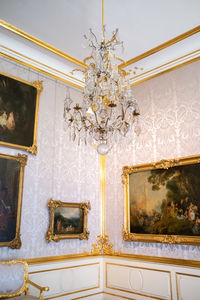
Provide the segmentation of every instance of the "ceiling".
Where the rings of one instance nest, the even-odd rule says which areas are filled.
[[[33,61],[28,64],[37,65],[40,63],[40,67],[36,66],[40,70],[44,69],[43,63],[46,67],[51,68],[50,73],[54,72],[60,78],[74,81],[74,84],[79,85],[83,87],[84,84],[82,75],[74,75],[74,80],[67,75],[77,64],[82,67],[85,66],[78,62],[83,60],[88,54],[87,50],[82,47],[83,40],[83,35],[88,33],[88,29],[92,28],[95,33],[100,39],[102,19],[102,0],[5,0],[0,0],[0,52],[13,57],[26,61],[28,56]],[[104,0],[104,14],[107,31],[109,37],[114,29],[119,28],[120,39],[124,42],[125,50],[122,55],[117,54],[126,61],[129,61],[127,68],[136,69],[132,84],[134,84],[163,72],[164,69],[173,69],[175,66],[194,61],[200,57],[200,0]],[[33,41],[36,38],[56,49],[40,46],[36,49],[37,42]],[[34,37],[30,39],[16,31],[21,30]],[[3,21],[17,28],[17,30],[10,30],[7,25],[2,24]],[[188,35],[186,33],[183,38],[179,39],[179,36],[189,31],[193,32]],[[69,55],[78,60],[71,61],[65,54]],[[63,51],[64,56],[59,52],[53,51],[57,49]],[[12,49],[18,52],[10,53]],[[173,43],[167,42],[174,39]],[[164,42],[166,47],[161,47]],[[53,57],[56,52],[57,57]]]
[[[81,47],[83,36],[91,28],[96,32],[101,31],[101,0],[17,0],[0,0],[0,17],[1,19],[35,37],[59,49],[80,60],[87,56],[87,51]],[[200,15],[200,0],[105,0],[105,6],[104,10],[105,16],[105,22],[109,32],[119,27],[119,33],[121,38],[124,42],[125,48],[124,59],[128,60],[161,44],[199,25]]]

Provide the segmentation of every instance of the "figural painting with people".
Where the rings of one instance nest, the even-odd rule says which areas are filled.
[[[149,234],[176,235],[200,236],[200,163],[195,164],[176,166],[166,169],[156,169],[132,173],[129,177],[130,216],[130,233]]]

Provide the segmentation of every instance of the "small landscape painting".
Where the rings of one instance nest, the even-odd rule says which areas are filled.
[[[57,207],[56,209],[55,207],[54,222],[54,233],[57,234],[79,234],[83,232],[83,219],[84,215],[83,214],[83,210],[77,207]]]
[[[88,212],[91,208],[90,206],[90,202],[72,203],[63,202],[50,199],[48,206],[50,210],[50,219],[49,228],[46,237],[47,242],[53,241],[57,242],[61,239],[68,239],[73,238],[84,239],[88,239],[89,233],[87,226],[87,220]]]

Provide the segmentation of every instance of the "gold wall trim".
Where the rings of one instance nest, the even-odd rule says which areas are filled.
[[[140,84],[144,82],[152,79],[156,77],[160,76],[164,74],[172,71],[182,67],[186,65],[194,62],[200,60],[200,57],[196,57],[192,59],[177,65],[165,70],[160,72],[156,74],[154,74],[150,76],[140,80],[136,82],[131,84],[132,87]]]
[[[156,297],[158,296],[153,296],[146,294],[135,292],[122,289],[118,288],[110,287],[106,287],[108,286],[105,287],[110,289],[119,291],[124,292],[131,294],[145,297],[156,300],[166,300],[166,298]]]
[[[106,257],[118,258],[134,260],[153,263],[165,264],[181,266],[185,266],[189,267],[200,268],[200,261],[194,260],[188,260],[175,258],[163,257],[154,256],[140,255],[134,254],[118,253],[120,254],[115,253],[114,255],[106,255]]]
[[[17,63],[25,66],[36,71],[46,75],[55,79],[63,82],[78,89],[84,90],[83,89],[83,87],[68,80],[62,78],[40,68],[32,65],[19,59],[13,57],[9,55],[2,52],[0,52],[0,56],[1,56],[8,59],[13,61]],[[52,68],[47,66],[51,71],[52,70],[58,72],[66,76],[64,73]],[[43,64],[27,57],[29,60],[35,62],[44,66],[46,66],[46,65]],[[17,52],[10,49],[8,50],[10,50],[18,54]],[[73,78],[72,76],[66,75],[69,77]],[[82,81],[75,79],[76,80],[81,82],[82,84]],[[26,58],[25,56],[20,54],[22,56]],[[6,48],[5,46],[4,48]]]
[[[73,292],[65,293],[49,297],[46,298],[45,296],[45,300],[57,298],[70,295],[77,293],[88,291],[99,288],[99,286],[95,287],[86,289],[78,290]]]
[[[23,261],[27,261],[28,264],[31,265],[43,263],[62,261],[68,260],[85,259],[98,257],[102,257],[106,258],[110,257],[113,258],[117,258],[140,261],[164,264],[183,266],[189,267],[200,268],[200,260],[189,260],[174,258],[165,257],[151,256],[144,255],[130,254],[123,253],[105,254],[101,255],[101,254],[94,255],[88,254],[83,254],[71,254],[59,256],[42,257],[36,258],[31,258],[23,259]]]
[[[53,262],[69,260],[81,259],[85,258],[86,259],[90,257],[96,257],[99,255],[90,255],[83,253],[79,253],[81,254],[70,254],[57,256],[41,257],[36,258],[32,258],[22,259],[25,260],[30,265],[44,263]]]
[[[100,158],[100,234],[103,238],[105,236],[106,228],[106,221],[105,216],[106,218],[105,200],[105,156],[101,155]]]
[[[153,271],[167,273],[170,275],[171,272],[167,270],[163,270],[147,267],[141,267],[128,265],[116,263],[110,262],[106,262],[106,273],[107,271],[107,266],[110,265],[118,266],[122,267],[126,267],[134,269],[148,270]]]
[[[94,265],[98,265],[98,266],[100,270],[100,263],[98,262],[94,263],[91,263],[78,265],[65,267],[55,268],[42,270],[29,272],[29,274],[34,274],[48,272],[52,271],[56,271],[66,269],[76,268],[80,267],[84,267]]]
[[[103,292],[103,294],[114,296],[118,297],[116,298],[121,298],[129,300],[135,300],[137,299],[131,298],[130,298],[116,294],[111,293],[107,292]]]
[[[153,48],[148,51],[141,54],[119,65],[120,68],[124,68],[136,62],[145,58],[162,50],[168,47],[185,39],[199,32],[200,32],[200,26],[198,26],[194,28],[172,39]]]
[[[85,299],[87,296],[87,298],[93,296],[99,295],[102,294],[106,294],[103,292],[99,292],[95,293],[87,295],[81,296],[77,298],[73,298],[70,300],[74,300]]]
[[[28,40],[35,44],[36,44],[45,49],[60,56],[73,63],[83,68],[86,68],[86,64],[79,60],[56,48],[48,44],[29,34],[8,23],[3,20],[0,19],[0,26],[18,35],[19,36]]]

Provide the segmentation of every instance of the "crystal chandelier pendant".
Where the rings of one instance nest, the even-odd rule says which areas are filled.
[[[139,112],[137,101],[134,97],[130,84],[130,74],[118,67],[119,62],[123,61],[116,56],[116,48],[120,46],[123,51],[123,44],[118,37],[118,28],[114,31],[111,38],[106,41],[105,36],[106,32],[104,22],[102,22],[102,39],[99,43],[91,28],[89,31],[89,36],[84,35],[85,43],[88,46],[90,55],[83,61],[88,64],[84,72],[85,86],[83,93],[83,101],[81,105],[77,104],[71,108],[72,102],[68,91],[64,104],[64,113],[65,127],[69,129],[71,133],[70,136],[73,141],[78,140],[78,145],[82,140],[87,146],[87,143],[94,144],[99,155],[106,155],[115,143],[125,137],[132,129],[135,123],[136,125],[135,132],[140,133],[138,122]]]

